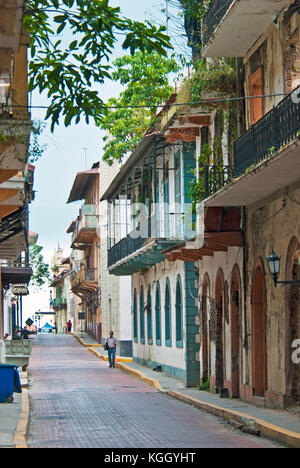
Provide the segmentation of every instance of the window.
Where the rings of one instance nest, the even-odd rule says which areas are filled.
[[[137,297],[136,288],[134,291],[133,309],[133,323],[134,337],[134,341],[137,342],[138,340],[138,325],[137,308]]]
[[[160,289],[159,282],[157,282],[156,289],[156,299],[155,306],[156,326],[156,343],[157,345],[161,345],[161,302]]]
[[[170,290],[170,286],[168,278],[166,281],[165,298],[165,342],[166,346],[172,346],[171,337],[171,309]]]
[[[144,294],[143,287],[141,288],[140,297],[140,339],[141,343],[145,343],[145,329],[144,310]]]
[[[263,96],[263,69],[261,66],[255,73],[251,75],[250,80],[250,96]],[[250,99],[250,125],[254,124],[263,117],[263,98],[258,98],[256,99]]]
[[[182,310],[183,312],[182,301],[182,289],[180,276],[179,275],[177,279],[176,290],[176,302],[175,306],[176,312],[176,346],[178,347],[182,347],[183,345],[183,315]]]
[[[175,181],[174,187],[175,191],[175,220],[174,218],[175,224],[175,232],[171,233],[178,239],[182,238],[182,231],[181,227],[182,221],[182,213],[181,200],[182,202],[181,193],[181,168],[180,153],[179,151],[174,155]]]
[[[150,285],[148,289],[147,300],[147,332],[148,342],[149,344],[153,344],[153,340],[152,323],[152,302]]]
[[[165,204],[164,213],[164,237],[169,239],[170,235],[170,224],[169,203],[169,163],[167,162],[164,168],[164,206]]]

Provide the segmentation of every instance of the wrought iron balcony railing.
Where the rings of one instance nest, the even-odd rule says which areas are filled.
[[[114,265],[118,262],[128,257],[142,248],[147,240],[154,239],[178,243],[184,240],[192,228],[185,227],[184,213],[174,213],[166,212],[163,217],[159,216],[153,216],[134,230],[128,235],[122,239],[108,251],[108,268]]]
[[[211,5],[206,15],[204,20],[203,31],[203,36],[204,44],[207,44],[213,35],[217,27],[225,15],[229,8],[233,2],[233,0],[214,0]]]
[[[300,86],[289,95],[263,117],[244,134],[239,139],[234,142],[234,177],[240,176],[252,167],[276,153],[279,149],[293,140],[299,135],[300,129],[300,100],[298,96],[300,95]]]
[[[200,178],[202,177],[204,188],[203,186],[204,198],[205,199],[217,192],[229,183],[230,183],[232,179],[233,171],[230,166],[220,166],[214,165],[212,166],[205,166],[200,168]]]

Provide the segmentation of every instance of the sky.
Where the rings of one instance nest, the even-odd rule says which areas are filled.
[[[66,231],[72,220],[76,218],[82,202],[77,202],[67,205],[66,203],[75,177],[78,172],[91,168],[92,164],[101,158],[102,140],[104,133],[92,123],[88,125],[82,123],[65,128],[62,124],[51,133],[48,125],[40,139],[42,145],[47,145],[47,149],[40,160],[36,164],[34,189],[36,193],[36,199],[30,206],[30,230],[39,234],[38,244],[44,247],[43,254],[46,262],[50,263],[51,259],[58,244],[64,249],[64,253],[68,256],[70,252],[70,236]],[[123,15],[132,19],[140,21],[153,17],[162,19],[162,24],[166,21],[165,16],[159,14],[163,0],[111,0],[111,5],[120,7]],[[50,291],[48,287],[37,292],[31,291],[31,295],[23,299],[24,319],[39,310],[45,311],[49,310],[49,301]],[[121,89],[114,83],[108,82],[100,88],[102,100],[106,101],[111,97],[117,97]],[[32,96],[32,105],[39,106],[47,105],[47,98],[35,92]],[[32,109],[32,120],[44,120],[44,111]],[[112,60],[124,54],[120,45],[115,50]]]

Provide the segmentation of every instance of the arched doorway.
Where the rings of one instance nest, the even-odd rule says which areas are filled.
[[[300,339],[300,292],[298,284],[292,284],[290,285],[286,285],[285,292],[285,302],[287,311],[286,316],[286,322],[287,326],[286,335],[286,376],[287,380],[286,384],[287,404],[291,405],[300,404],[300,366],[298,362],[293,362],[292,357],[293,352],[292,345],[294,341]],[[300,279],[300,245],[297,238],[293,237],[290,242],[288,249],[286,267],[286,281],[295,281]]]
[[[202,294],[201,299],[200,319],[201,341],[201,365],[200,374],[204,382],[208,380],[210,376],[210,349],[208,327],[208,311],[209,289],[209,278],[206,273],[203,280]]]
[[[215,326],[216,334],[215,332],[216,346],[216,386],[218,390],[224,387],[224,279],[222,270],[220,269],[218,272],[217,276],[215,294],[215,309],[216,315],[215,319],[216,321]]]
[[[264,397],[267,388],[266,351],[266,303],[265,284],[263,264],[259,258],[254,268],[252,290],[252,379],[253,395],[257,396]]]
[[[231,379],[232,387],[232,397],[238,398],[240,395],[240,349],[241,337],[240,333],[241,327],[240,313],[241,309],[241,285],[240,272],[238,266],[235,266],[232,273],[231,284],[231,367],[232,375]]]

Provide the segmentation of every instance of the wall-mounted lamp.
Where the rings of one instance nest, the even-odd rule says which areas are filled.
[[[290,284],[298,284],[299,288],[300,286],[300,280],[282,281],[278,281],[278,279],[280,272],[280,259],[273,249],[270,255],[267,259],[266,258],[269,268],[270,272],[274,282],[275,287],[277,287],[277,284],[285,284],[283,285]]]

